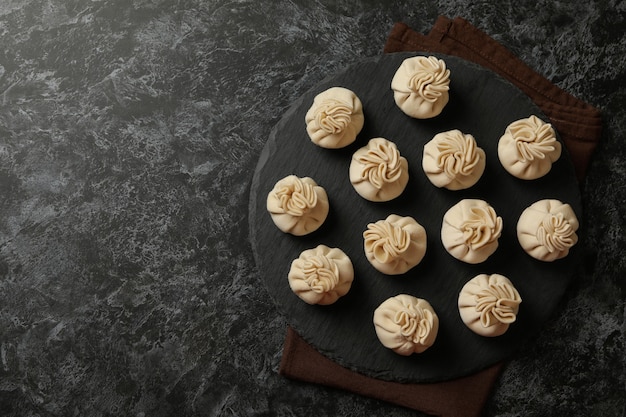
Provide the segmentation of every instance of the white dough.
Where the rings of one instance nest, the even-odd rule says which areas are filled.
[[[370,140],[366,146],[358,150],[353,154],[349,170],[350,181],[357,193],[367,200],[379,202],[392,200],[402,194],[408,182],[409,177],[407,160],[402,156],[394,143],[384,138],[375,138]]]
[[[309,304],[329,305],[334,303],[341,297],[347,294],[351,287],[354,277],[354,269],[351,261],[347,254],[338,248],[331,248],[325,245],[319,245],[315,248],[303,251],[297,259],[293,260],[288,276],[289,285],[293,292],[304,301]]]
[[[480,274],[466,283],[460,292],[458,300],[458,307],[461,318],[468,328],[481,336],[494,337],[504,334],[512,323],[516,321],[520,304],[522,300],[517,290],[508,278],[499,274]]]
[[[533,115],[528,118],[515,121],[509,125],[498,143],[498,157],[503,167],[512,175],[520,179],[531,180],[542,177],[550,171],[554,162],[560,158],[562,148],[551,125]]]
[[[373,320],[377,336],[382,345],[403,356],[408,356],[414,353],[422,353],[434,344],[437,337],[439,326],[439,319],[433,308],[428,301],[406,294],[401,294],[386,300],[375,310]]]
[[[369,224],[367,230],[363,233],[365,254],[370,263],[379,271],[385,274],[392,275],[403,274],[421,262],[425,254],[427,242],[425,229],[414,219],[408,216],[404,217],[392,214],[385,219]]]
[[[321,147],[331,149],[343,148],[353,143],[364,124],[364,118],[362,104],[360,100],[353,91],[342,87],[332,87],[317,95],[305,116],[306,130],[312,142]]]
[[[449,100],[450,72],[444,61],[433,56],[415,56],[404,60],[396,72],[391,83],[391,88],[394,92],[394,99],[398,107],[406,114],[414,118],[423,119],[432,118],[440,114]]]
[[[290,175],[278,181],[272,190],[268,193],[266,206],[274,223],[281,231],[298,236],[306,235],[315,231],[324,223],[329,211],[329,201],[325,190],[309,177],[300,178],[294,175]]]
[[[520,245],[530,256],[542,261],[551,262],[566,257],[571,249],[578,241],[577,231],[579,226],[578,220],[571,206],[555,199],[544,199],[534,203],[523,211],[517,223],[517,234]]]

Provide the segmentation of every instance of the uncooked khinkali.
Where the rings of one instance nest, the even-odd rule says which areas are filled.
[[[439,327],[439,318],[428,301],[406,294],[401,294],[386,300],[375,310],[373,320],[377,336],[381,343],[386,347],[401,355],[408,356],[414,353],[421,353],[433,345],[436,339]]]
[[[353,154],[349,170],[350,181],[359,195],[370,201],[389,201],[399,196],[404,190],[408,182],[408,161],[402,156],[394,143],[384,138],[375,138],[370,140],[366,146],[358,150]]]
[[[341,297],[348,293],[354,279],[354,270],[350,258],[340,248],[331,248],[325,245],[320,245],[315,248],[303,251],[297,259],[293,260],[288,276],[289,285],[293,292],[304,301],[309,304],[329,305],[335,302]]]
[[[347,146],[354,142],[364,123],[362,104],[360,100],[353,91],[342,87],[332,87],[322,92],[315,97],[312,105],[305,115],[306,129],[309,136],[313,143],[324,148],[335,149]]]
[[[553,164],[561,155],[561,146],[551,125],[533,115],[528,118],[515,121],[508,126],[504,134],[500,139],[498,145],[498,156],[503,167],[511,174],[519,179],[531,180],[539,178],[547,174],[551,169]]]
[[[266,206],[274,223],[281,231],[298,236],[306,235],[318,229],[324,223],[329,211],[329,201],[325,190],[309,177],[300,178],[294,175],[290,175],[277,182],[272,190],[268,193]]]
[[[409,116],[421,119],[431,118],[440,114],[449,100],[450,72],[444,61],[433,56],[417,56],[405,59],[397,70],[391,82],[391,88],[394,92],[394,99],[398,107]]]
[[[485,170],[486,162],[485,152],[477,144],[473,136],[469,134],[464,134],[460,131],[455,129],[437,134],[424,147],[422,166],[429,180],[439,188],[444,187],[450,190],[459,190],[471,187],[479,180]]]
[[[456,258],[467,263],[476,264],[484,261],[495,252],[498,246],[498,240],[501,234],[503,225],[502,218],[497,215],[493,207],[483,200],[475,199],[464,199],[449,209],[444,215],[441,233],[441,240],[446,250]]]
[[[567,256],[570,250],[578,241],[577,231],[579,226],[578,220],[571,206],[555,199],[545,199],[534,203],[523,211],[517,223],[517,235],[521,246],[529,255],[539,260],[550,262]]]
[[[468,328],[480,335],[491,337],[499,336],[505,333],[511,324],[516,320],[520,304],[522,300],[518,292],[509,279],[499,274],[480,274],[466,283],[459,294],[458,305],[461,318]]]
[[[367,258],[376,269],[384,274],[393,275],[403,274],[421,262],[425,254],[427,242],[425,229],[412,217],[403,217],[393,214],[382,220],[368,224],[367,229],[363,234],[364,240],[364,249]]]

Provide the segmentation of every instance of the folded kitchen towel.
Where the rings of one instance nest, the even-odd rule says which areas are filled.
[[[601,137],[602,120],[599,110],[566,92],[532,69],[506,48],[462,18],[451,19],[441,16],[437,20],[429,34],[424,35],[413,30],[404,23],[395,23],[384,47],[384,53],[407,51],[417,51],[441,53],[449,55],[454,55],[481,65],[497,73],[521,89],[547,116],[560,135],[570,154],[579,182],[584,178],[592,155]]]
[[[434,416],[449,417],[479,417],[494,384],[501,372],[504,364],[500,363],[474,374],[453,380],[435,383],[403,383],[380,380],[346,369],[318,352],[299,336],[292,328],[288,326],[279,372],[283,376],[306,382],[319,384],[348,391],[427,413]]]
[[[415,51],[439,53],[458,56],[488,68],[504,77],[523,91],[539,106],[559,133],[572,158],[578,180],[584,179],[592,154],[600,139],[601,131],[601,116],[598,110],[561,89],[526,65],[503,46],[462,18],[439,17],[428,35],[416,32],[403,23],[394,24],[384,49],[384,53]],[[291,379],[320,384],[375,398],[440,417],[479,417],[504,366],[501,362],[479,372],[455,380],[432,383],[400,383],[381,380],[363,375],[340,366],[317,351],[289,327],[287,333],[279,373]]]

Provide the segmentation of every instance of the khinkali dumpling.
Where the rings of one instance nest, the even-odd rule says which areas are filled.
[[[294,175],[290,175],[277,182],[272,190],[268,193],[266,206],[274,223],[281,231],[298,236],[306,235],[318,229],[324,223],[329,211],[329,201],[325,190],[309,177],[300,178]]]
[[[406,294],[401,294],[386,300],[375,310],[373,320],[377,336],[382,345],[401,355],[408,356],[414,353],[421,353],[433,345],[436,339],[439,327],[439,318],[428,301]]]
[[[405,59],[397,70],[391,82],[391,88],[394,92],[394,99],[398,107],[409,116],[421,119],[431,118],[440,114],[449,100],[450,72],[444,61],[433,56],[417,56]]]
[[[459,312],[462,320],[471,330],[480,335],[491,337],[499,336],[505,333],[511,324],[516,320],[520,304],[522,300],[518,292],[509,279],[502,275],[496,274],[489,275],[485,274],[480,274],[466,283],[459,294],[458,302]]]
[[[342,87],[332,87],[322,92],[315,97],[312,105],[305,115],[306,129],[309,136],[313,143],[324,148],[335,149],[347,146],[354,142],[364,123],[362,104],[360,100],[353,91]]]
[[[550,262],[567,256],[570,250],[578,241],[577,231],[579,226],[578,220],[571,206],[555,199],[545,199],[534,203],[523,211],[517,223],[517,235],[521,246],[529,255],[539,260]]]
[[[464,134],[460,131],[455,129],[437,134],[424,147],[422,166],[429,180],[436,186],[440,188],[444,187],[450,190],[459,190],[471,187],[479,180],[485,170],[486,162],[485,152],[477,144],[473,136],[469,134]]]
[[[551,169],[553,163],[560,158],[562,148],[551,125],[543,121],[534,115],[512,122],[506,129],[498,144],[498,156],[503,167],[514,176],[521,179],[531,180],[539,178],[547,174]]]
[[[464,199],[449,209],[444,215],[441,233],[441,240],[446,250],[456,258],[467,263],[474,264],[483,262],[496,251],[503,226],[502,218],[497,215],[493,207],[483,200],[477,199]]]
[[[341,297],[348,293],[354,279],[354,270],[350,258],[340,248],[331,248],[325,245],[320,245],[315,248],[303,251],[297,259],[293,260],[288,276],[289,285],[293,292],[304,301],[309,304],[329,305],[335,302]]]
[[[384,274],[393,275],[403,274],[421,262],[425,254],[427,242],[425,229],[412,217],[403,217],[393,214],[382,220],[368,224],[367,229],[363,234],[364,240],[364,249],[367,258],[376,269]]]
[[[358,150],[353,154],[349,170],[350,180],[357,193],[367,200],[376,202],[392,200],[400,195],[404,190],[408,182],[408,161],[402,156],[394,143],[384,138],[375,138],[370,140],[366,146]]]

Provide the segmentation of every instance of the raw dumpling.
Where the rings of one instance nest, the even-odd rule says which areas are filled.
[[[364,123],[362,104],[360,100],[353,91],[342,87],[332,87],[317,95],[305,116],[306,128],[308,134],[313,143],[324,148],[335,149],[347,146],[354,142]]]
[[[439,318],[428,301],[406,294],[400,294],[385,301],[375,310],[373,320],[377,336],[381,343],[386,347],[401,355],[408,356],[414,353],[422,353],[435,343],[439,326]]]
[[[441,233],[441,240],[446,250],[454,257],[469,264],[476,264],[484,261],[495,252],[498,246],[498,240],[501,234],[503,225],[502,218],[498,216],[492,206],[483,200],[475,199],[464,199],[448,210],[444,215]]]
[[[444,61],[433,56],[416,56],[404,60],[396,72],[391,83],[391,88],[394,92],[394,99],[398,107],[409,116],[421,119],[431,118],[440,114],[449,100],[449,94],[450,72]]]
[[[570,250],[578,241],[577,231],[579,226],[578,220],[571,206],[554,199],[544,199],[536,202],[523,211],[517,223],[517,235],[522,248],[531,256],[539,260],[550,262],[567,256]]]
[[[499,274],[480,274],[466,283],[459,294],[458,305],[461,318],[468,328],[480,335],[491,337],[500,336],[507,331],[511,323],[515,322],[521,301],[520,295],[509,279]]]
[[[458,130],[451,130],[436,135],[424,147],[422,166],[429,180],[436,186],[440,188],[444,187],[450,190],[459,190],[471,187],[479,180],[485,170],[486,162],[485,152],[478,146],[473,136],[469,134],[464,134]]]
[[[306,235],[318,229],[324,223],[329,211],[329,201],[325,190],[309,177],[300,178],[294,175],[290,175],[277,182],[267,197],[267,209],[273,221],[281,231],[298,236]]]
[[[561,155],[561,146],[551,125],[533,115],[528,118],[515,121],[508,126],[504,134],[500,139],[498,145],[498,156],[503,167],[514,176],[521,179],[531,180],[539,178],[547,174],[551,169],[552,165]]]
[[[392,200],[400,195],[404,190],[408,182],[408,162],[400,153],[394,143],[384,138],[375,138],[370,140],[366,146],[358,150],[353,154],[349,170],[350,180],[357,193],[367,200],[379,202]]]
[[[320,245],[315,248],[303,251],[297,259],[293,260],[288,276],[289,285],[293,292],[304,301],[309,304],[330,305],[349,292],[354,278],[354,269],[350,259],[340,248],[331,248],[325,245]]]
[[[367,230],[363,233],[365,254],[370,263],[379,271],[385,274],[392,275],[403,274],[421,262],[426,252],[426,230],[412,217],[403,217],[393,214],[384,219],[369,224]]]

